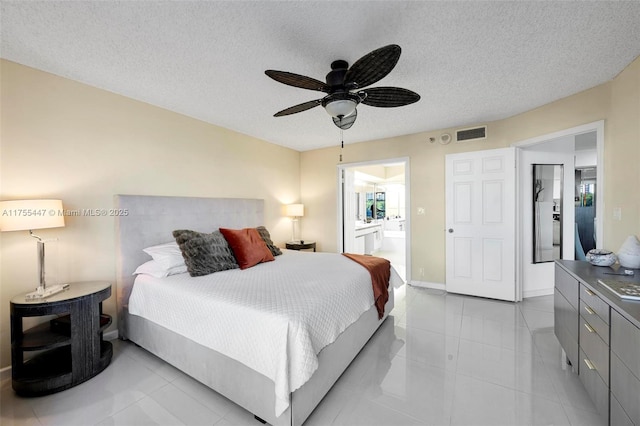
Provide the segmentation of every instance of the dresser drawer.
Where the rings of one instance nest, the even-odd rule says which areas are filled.
[[[587,287],[581,283],[580,288],[580,300],[582,301],[593,311],[607,324],[609,324],[609,305],[601,299],[592,291]]]
[[[577,342],[579,337],[579,316],[578,312],[566,299],[561,293],[556,290],[554,293],[554,311],[558,325],[564,327],[574,340]]]
[[[586,366],[592,371],[597,371],[604,383],[608,386],[609,380],[609,346],[602,340],[598,334],[585,320],[581,315],[580,318],[580,348],[586,356],[580,360],[585,364],[580,364],[580,374],[584,371]]]
[[[577,310],[579,309],[578,299],[579,295],[579,282],[569,274],[557,265],[555,265],[555,286],[571,305]]]
[[[636,426],[631,420],[621,406],[615,397],[616,396],[611,395],[610,402],[610,425],[615,426]]]
[[[580,360],[579,377],[602,419],[604,420],[604,424],[608,424],[609,402],[609,389],[595,369],[590,369],[590,366],[583,360],[588,359],[584,352],[580,349]]]
[[[634,375],[640,378],[640,330],[630,322],[624,318],[616,311],[612,308],[611,313],[611,349],[625,364]]]
[[[584,319],[598,334],[603,341],[608,345],[609,345],[610,328],[608,322],[607,323],[587,304],[581,298],[580,303],[580,314]]]
[[[555,288],[554,295],[554,328],[555,334],[561,346],[564,350],[568,359],[577,371],[579,367],[578,350],[579,326],[578,313],[569,303],[559,291]]]
[[[611,354],[611,388],[612,398],[615,397],[626,414],[635,424],[640,426],[640,379],[631,372],[618,357],[616,354]]]

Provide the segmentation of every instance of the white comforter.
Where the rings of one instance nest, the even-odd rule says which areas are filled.
[[[275,415],[279,416],[289,405],[289,395],[305,383],[319,366],[317,354],[374,304],[370,274],[365,268],[340,254],[328,253],[313,253],[283,250],[283,254],[274,261],[260,264],[245,270],[224,271],[201,277],[191,277],[187,274],[174,275],[166,278],[157,278],[140,274],[136,279],[129,301],[129,313],[143,317],[196,342],[237,360],[274,381],[276,400]],[[390,288],[401,285],[402,280],[392,267]]]

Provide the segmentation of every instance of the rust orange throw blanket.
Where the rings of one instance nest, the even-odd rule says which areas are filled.
[[[375,305],[377,309],[379,320],[383,317],[385,304],[388,300],[388,287],[390,276],[390,261],[386,259],[382,258],[365,255],[347,253],[343,253],[343,255],[358,263],[364,267],[370,272],[372,283]]]

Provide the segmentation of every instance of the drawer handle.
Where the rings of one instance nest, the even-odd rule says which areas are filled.
[[[595,330],[587,323],[584,324],[585,328],[590,332],[588,333],[595,333]]]
[[[585,288],[585,292],[591,296],[595,296],[596,294],[594,292],[587,288]]]
[[[584,361],[586,365],[589,369],[589,370],[593,370],[597,369],[595,367],[590,360],[586,359],[584,359]]]
[[[587,305],[585,305],[585,309],[589,314],[594,315],[595,313],[595,312],[592,308]]]

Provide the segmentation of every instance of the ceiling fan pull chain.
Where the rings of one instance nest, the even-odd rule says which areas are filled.
[[[343,129],[340,129],[341,137],[341,145],[340,158],[340,162],[342,162],[342,154],[344,147],[343,133]]]

